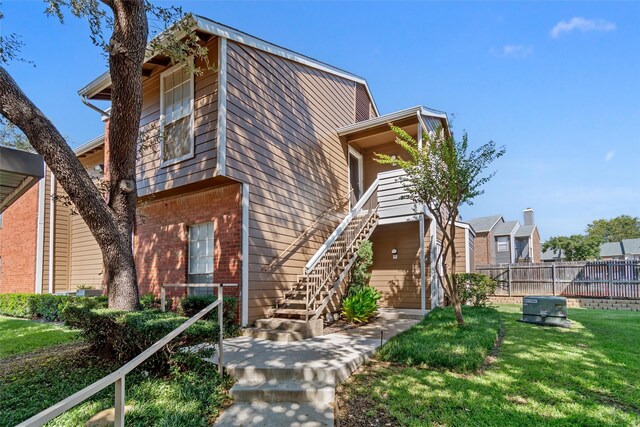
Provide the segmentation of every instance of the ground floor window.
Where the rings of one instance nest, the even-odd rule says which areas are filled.
[[[211,222],[208,223],[189,225],[189,234],[188,283],[198,284],[199,283],[213,283],[214,244],[214,224]],[[190,295],[212,295],[214,288],[190,288]]]

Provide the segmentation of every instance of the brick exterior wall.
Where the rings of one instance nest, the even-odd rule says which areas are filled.
[[[207,189],[191,193],[139,203],[134,244],[135,258],[141,295],[151,292],[159,296],[160,291],[159,284],[187,283],[188,273],[188,225],[214,222],[214,283],[237,283],[239,287],[226,289],[224,294],[239,297],[241,280],[242,221],[241,188],[240,183]],[[184,295],[186,291],[178,289],[168,290],[166,295],[175,297]]]
[[[568,308],[589,308],[596,309],[621,310],[640,311],[640,300],[613,299],[601,298],[567,298],[567,304]],[[522,305],[522,297],[494,296],[489,298],[492,303],[501,304],[515,304]]]
[[[541,247],[540,236],[537,227],[536,228],[533,233],[532,240],[533,240],[532,244],[533,250],[533,262],[537,263],[541,262]]]
[[[19,198],[16,202],[3,212],[3,225],[0,229],[0,293],[31,293],[35,292],[37,226],[38,206],[38,185],[36,184]]]
[[[492,264],[492,259],[493,247],[492,245],[493,241],[493,237],[492,233],[488,232],[484,232],[482,233],[477,233],[475,239],[475,266],[485,265]]]

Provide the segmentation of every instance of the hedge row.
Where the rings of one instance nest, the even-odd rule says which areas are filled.
[[[0,294],[0,314],[16,317],[35,319],[37,318],[49,321],[63,321],[62,314],[64,308],[69,305],[81,305],[90,308],[107,308],[107,297],[102,296],[92,297],[78,297],[62,295],[40,294]]]
[[[200,297],[190,296],[180,300],[179,311],[185,314],[184,316],[171,312],[162,312],[157,309],[130,312],[105,309],[93,309],[80,305],[69,305],[64,308],[63,316],[67,325],[81,330],[84,338],[98,352],[115,358],[120,362],[125,362],[136,356],[186,321],[190,317],[214,301],[214,297]],[[168,360],[177,348],[204,342],[217,342],[219,330],[217,320],[217,308],[203,320],[199,320],[167,345],[146,363],[147,368],[162,369],[166,368]],[[225,330],[225,335],[232,336],[237,332],[237,298],[225,297],[223,311]]]

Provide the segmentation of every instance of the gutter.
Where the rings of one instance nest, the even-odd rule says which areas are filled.
[[[108,119],[110,116],[109,112],[103,110],[90,103],[87,99],[87,96],[81,93],[80,96],[83,103],[90,108],[95,111],[101,114],[103,120]]]

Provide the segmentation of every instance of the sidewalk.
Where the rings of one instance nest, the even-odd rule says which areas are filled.
[[[419,320],[378,318],[370,324],[357,328],[296,342],[278,342],[242,337],[225,340],[223,363],[228,373],[239,380],[230,391],[237,403],[226,410],[217,421],[216,426],[333,426],[333,404],[336,384],[345,379],[371,356],[381,344],[381,330],[383,343],[393,336],[413,326]]]

